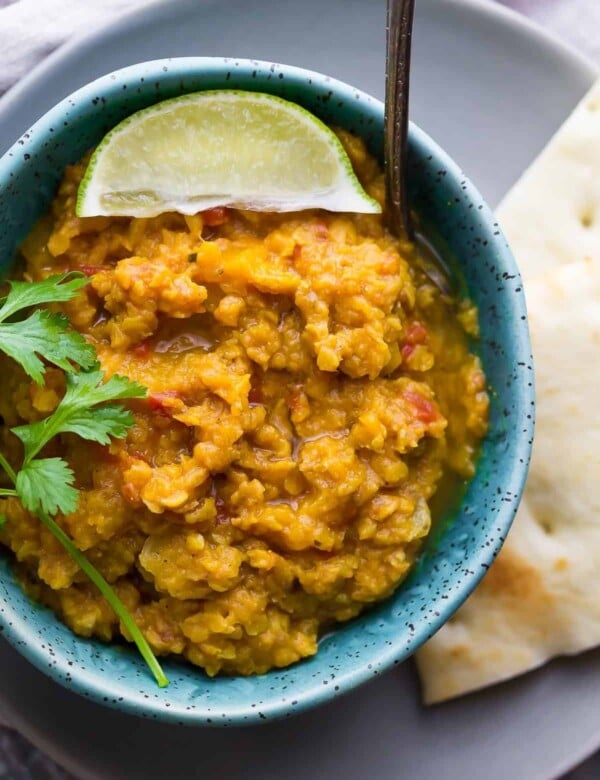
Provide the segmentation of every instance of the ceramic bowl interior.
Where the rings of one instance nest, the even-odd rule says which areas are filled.
[[[77,638],[48,610],[30,601],[16,584],[8,555],[0,556],[0,631],[25,657],[59,683],[88,698],[140,716],[183,723],[218,725],[244,724],[290,715],[343,693],[405,659],[452,615],[485,573],[501,545],[513,519],[526,477],[533,430],[534,386],[525,304],[518,270],[492,213],[453,161],[421,129],[411,127],[408,167],[411,204],[425,227],[432,226],[445,257],[456,266],[470,296],[479,307],[481,338],[477,346],[491,390],[490,431],[483,445],[476,474],[459,506],[444,521],[434,543],[430,543],[413,573],[391,598],[323,638],[317,655],[284,670],[250,678],[207,678],[200,669],[168,660],[164,665],[171,682],[168,688],[160,690],[133,649]],[[38,121],[0,161],[0,261],[5,271],[36,218],[48,208],[65,166],[75,162],[113,126],[134,111],[166,98],[203,89],[235,88],[269,92],[300,103],[328,123],[338,125],[363,137],[374,154],[382,156],[383,104],[347,85],[306,70],[252,61],[209,58],[185,58],[137,64],[104,77],[73,93]]]

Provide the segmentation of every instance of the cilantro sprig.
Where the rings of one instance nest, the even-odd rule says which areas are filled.
[[[0,465],[15,487],[0,489],[0,497],[16,496],[28,511],[37,516],[100,591],[125,626],[160,687],[166,686],[168,681],[149,645],[134,619],[111,586],[76,546],[54,518],[58,513],[67,514],[75,510],[78,500],[74,474],[68,463],[61,457],[38,457],[46,445],[59,434],[68,433],[102,444],[108,444],[112,438],[122,438],[133,423],[132,414],[116,401],[146,396],[146,389],[118,374],[106,379],[97,361],[95,350],[80,334],[70,329],[69,322],[63,315],[32,307],[71,300],[89,281],[82,274],[72,273],[50,277],[42,282],[10,282],[10,291],[0,306],[0,350],[16,361],[34,382],[43,384],[45,361],[65,371],[66,392],[54,412],[38,422],[15,427],[10,430],[22,441],[24,453],[21,467],[16,471],[0,452]],[[0,514],[0,528],[6,521],[6,516]]]
[[[89,369],[97,360],[94,349],[78,332],[69,329],[69,322],[63,315],[44,309],[35,309],[24,319],[14,322],[14,316],[41,304],[65,302],[73,298],[89,280],[81,274],[70,273],[51,277],[36,283],[10,281],[10,291],[0,307],[0,350],[19,363],[28,375],[38,384],[43,384],[44,363],[41,358],[65,371],[70,371],[73,364]]]
[[[40,451],[56,436],[63,433],[74,433],[87,440],[108,444],[111,438],[122,438],[133,422],[132,414],[122,406],[109,402],[123,399],[144,397],[147,391],[142,386],[116,374],[105,382],[103,373],[97,364],[90,370],[66,374],[66,392],[55,411],[43,420],[10,429],[24,444],[24,458],[22,468],[16,476],[16,489],[25,507],[33,513],[43,512],[53,514],[59,511],[66,514],[76,509],[78,492],[73,485],[74,475],[65,461],[59,458],[35,459]]]

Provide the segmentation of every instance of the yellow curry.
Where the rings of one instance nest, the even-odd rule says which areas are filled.
[[[91,280],[77,299],[61,306],[71,322],[96,348],[103,370],[128,376],[148,387],[148,398],[130,403],[136,421],[126,437],[104,448],[65,434],[56,446],[75,471],[80,496],[78,510],[58,521],[113,586],[158,654],[179,654],[213,674],[253,674],[288,665],[315,652],[321,633],[390,595],[409,572],[431,523],[429,503],[445,474],[472,477],[478,445],[487,428],[488,398],[480,362],[469,350],[467,334],[475,335],[477,319],[474,307],[448,298],[420,268],[415,248],[390,236],[378,215],[338,215],[317,211],[282,215],[215,209],[189,217],[171,213],[150,219],[75,218],[75,196],[86,162],[68,168],[48,218],[36,227],[23,246],[28,280],[77,269]],[[19,577],[29,593],[51,607],[77,634],[113,640],[125,634],[115,614],[52,535],[14,499],[7,499],[1,540],[14,551]],[[63,372],[48,368],[44,386],[35,385],[7,359],[2,359],[3,382],[0,394],[4,446],[18,456],[18,446],[8,427],[41,419],[56,407],[64,390]],[[340,134],[367,192],[383,202],[382,172],[357,138]]]

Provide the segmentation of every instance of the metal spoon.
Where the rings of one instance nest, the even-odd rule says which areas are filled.
[[[418,247],[416,262],[430,279],[446,295],[451,296],[453,288],[451,277],[445,264],[430,241],[414,229],[408,204],[406,180],[411,41],[415,0],[387,0],[387,35],[384,158],[387,226],[394,236],[415,242]]]
[[[394,235],[412,240],[413,236],[413,228],[406,195],[406,175],[411,39],[415,0],[387,0],[387,37],[384,154],[387,206],[387,217],[388,227]]]

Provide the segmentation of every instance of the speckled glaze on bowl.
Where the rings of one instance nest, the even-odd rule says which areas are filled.
[[[422,131],[413,126],[410,133],[409,180],[411,203],[425,226],[433,225],[441,243],[460,268],[469,293],[479,308],[481,335],[479,350],[491,391],[491,422],[476,474],[452,522],[424,554],[418,567],[395,595],[361,617],[343,625],[322,640],[318,654],[287,669],[249,678],[207,678],[200,669],[167,660],[164,665],[171,682],[167,689],[159,689],[134,650],[77,638],[48,610],[28,600],[15,581],[8,556],[0,556],[0,631],[27,659],[59,683],[85,697],[143,717],[187,724],[222,726],[258,722],[294,714],[347,691],[407,658],[451,616],[478,583],[502,545],[518,506],[527,471],[534,426],[534,380],[524,298],[520,277],[509,249],[486,203],[452,160]],[[261,62],[214,58],[183,58],[138,64],[112,73],[78,90],[45,115],[0,159],[0,265],[6,269],[35,219],[48,208],[65,166],[76,161],[120,120],[139,109],[166,98],[203,89],[236,88],[268,92],[296,101],[325,120],[359,134],[379,158],[382,152],[383,104],[347,85],[307,70]]]

